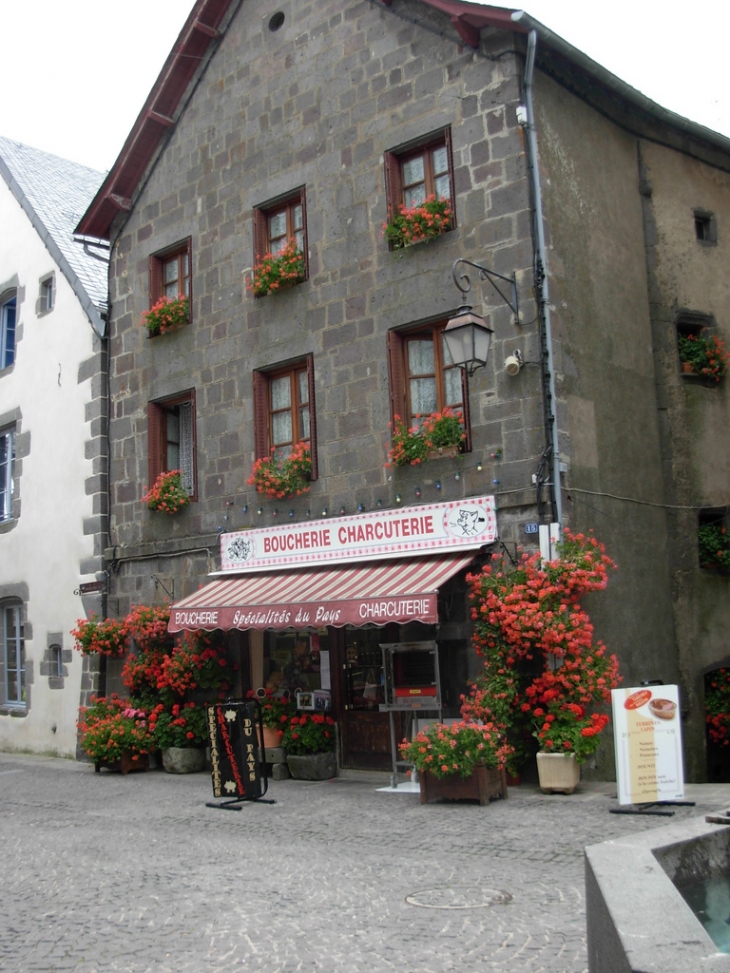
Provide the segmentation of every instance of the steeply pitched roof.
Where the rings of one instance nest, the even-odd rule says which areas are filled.
[[[243,0],[195,0],[194,6],[116,161],[77,228],[79,234],[101,240],[109,240],[113,221],[119,212],[130,210],[139,191],[142,178],[183,111],[185,96],[210,61],[220,40]],[[730,152],[730,140],[698,124],[664,109],[599,65],[522,10],[481,4],[462,0],[419,0],[448,18],[461,42],[478,49],[481,29],[492,27],[525,35],[533,30],[544,46],[554,51],[568,63],[597,81],[631,108],[648,116],[655,127],[669,126],[700,145],[707,146],[726,163]],[[399,10],[392,0],[369,0],[372,5],[391,9],[398,16]]]
[[[104,177],[103,173],[16,142],[0,136],[0,172],[77,296],[92,324],[101,335],[105,332],[102,314],[106,309],[108,289],[108,262],[93,256],[83,244],[73,241],[74,228],[97,191]]]

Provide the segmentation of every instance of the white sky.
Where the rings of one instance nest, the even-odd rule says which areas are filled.
[[[8,5],[3,21],[5,41],[0,66],[0,135],[101,170],[110,169],[193,4],[191,0],[24,0]],[[730,97],[727,68],[730,45],[730,3],[726,0],[697,0],[689,6],[670,0],[531,0],[523,8],[556,33],[663,106],[730,136]]]

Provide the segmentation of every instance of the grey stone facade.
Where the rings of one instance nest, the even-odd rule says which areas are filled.
[[[547,447],[541,310],[536,302],[535,241],[525,133],[516,116],[523,97],[524,35],[485,27],[478,51],[465,46],[446,17],[417,0],[396,0],[391,7],[367,0],[232,4],[232,19],[126,212],[112,229],[109,428],[111,456],[110,611],[193,592],[217,564],[218,533],[320,516],[489,494],[497,498],[500,540],[510,551],[531,541],[524,524],[552,519],[549,484],[539,490]],[[677,372],[676,309],[681,306],[715,314],[719,331],[730,334],[715,269],[725,254],[722,216],[729,214],[728,149],[673,129],[660,115],[635,111],[559,54],[539,45],[535,89],[557,398],[556,409],[564,523],[579,529],[593,528],[619,566],[606,593],[589,600],[600,635],[621,658],[625,686],[655,678],[680,684],[686,704],[689,775],[704,777],[701,672],[725,658],[720,633],[727,630],[726,579],[706,578],[697,565],[697,511],[728,505],[727,388],[689,389]],[[512,324],[509,310],[475,274],[469,299],[496,329],[489,362],[469,382],[472,451],[418,468],[386,468],[391,415],[387,350],[388,331],[449,318],[461,301],[450,268],[459,256],[517,278],[523,324]],[[255,458],[252,372],[307,357],[314,357],[318,476],[307,495],[283,502],[263,499],[246,483]],[[380,232],[387,213],[384,154],[448,128],[451,134],[457,227],[431,243],[392,253]],[[148,484],[148,403],[195,389],[198,499],[175,517],[149,511],[139,502]],[[256,300],[247,290],[253,267],[253,210],[305,186],[309,279],[285,292]],[[175,332],[150,339],[140,322],[149,305],[149,257],[191,238],[192,321]],[[698,254],[691,214],[694,206],[717,215],[717,245]],[[504,373],[504,359],[518,350],[527,363],[515,378]],[[613,763],[608,739],[598,769],[610,777]],[[469,640],[469,624],[465,614],[449,638]],[[688,412],[714,432],[689,434]],[[680,621],[675,605],[691,601],[690,622]],[[703,463],[713,468],[709,481],[694,474]],[[689,446],[704,442],[702,458]]]

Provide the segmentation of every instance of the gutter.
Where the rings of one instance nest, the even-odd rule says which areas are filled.
[[[544,225],[538,162],[538,152],[532,91],[532,87],[538,32],[532,28],[529,33],[523,80],[526,115],[525,125],[528,168],[534,212],[535,260],[535,280],[538,302],[538,313],[542,323],[543,361],[546,431],[550,453],[551,479],[554,521],[562,527],[562,504],[556,406],[556,396],[553,345],[548,287]]]

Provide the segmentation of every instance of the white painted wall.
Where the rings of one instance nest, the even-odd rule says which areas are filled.
[[[85,494],[85,481],[92,473],[92,461],[85,459],[85,443],[91,433],[84,411],[91,394],[90,380],[78,385],[79,364],[100,350],[100,344],[74,293],[6,183],[0,177],[0,285],[17,274],[19,283],[15,365],[0,372],[0,416],[18,407],[22,412],[21,434],[30,436],[29,454],[23,458],[19,488],[22,511],[13,529],[0,527],[0,592],[4,584],[25,583],[29,592],[26,638],[26,667],[34,672],[29,688],[30,705],[24,717],[0,715],[0,749],[45,752],[75,756],[77,720],[83,659],[75,650],[63,688],[50,690],[48,677],[39,673],[50,633],[63,632],[62,648],[74,648],[70,631],[77,618],[84,617],[80,596],[73,594],[80,582],[93,580],[93,576],[79,577],[80,561],[93,555],[93,537],[83,535],[83,518],[92,516],[92,497]],[[53,311],[41,317],[36,314],[40,278],[55,270],[56,299]]]

